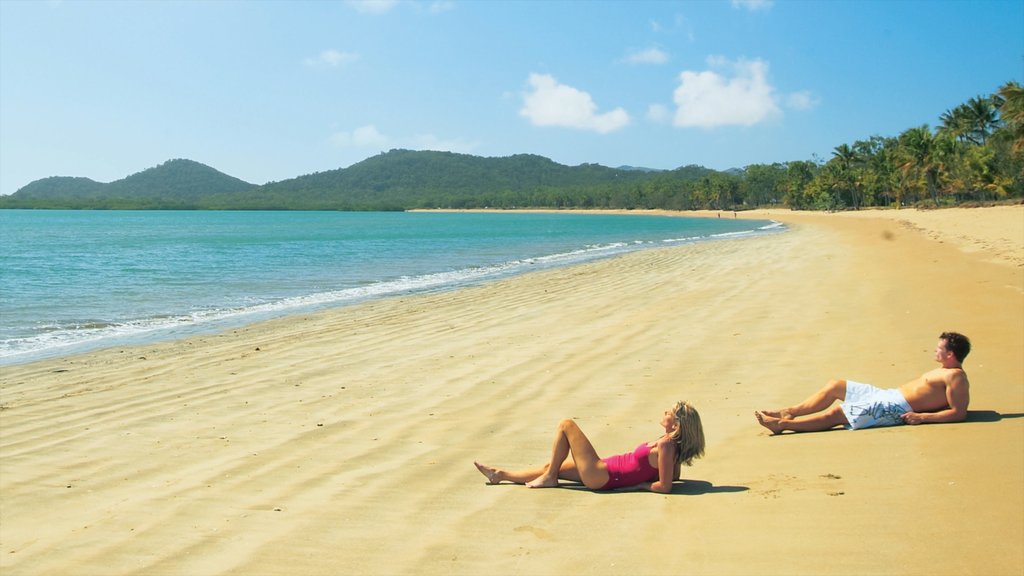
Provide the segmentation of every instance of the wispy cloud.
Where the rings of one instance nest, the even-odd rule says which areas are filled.
[[[428,9],[429,13],[440,13],[449,11],[455,9],[455,2],[448,0],[435,0],[429,4]]]
[[[667,24],[657,20],[650,20],[649,25],[652,33],[657,34],[665,34],[678,37],[678,35],[682,35],[688,42],[694,42],[696,38],[695,28],[693,23],[684,15],[680,13],[676,13]]]
[[[347,131],[339,131],[332,134],[330,138],[331,143],[340,148],[367,150],[383,150],[393,148],[401,148],[421,150],[448,151],[462,153],[470,153],[478,147],[478,143],[464,140],[459,138],[447,139],[439,137],[433,134],[419,134],[407,137],[392,137],[382,133],[373,123]]]
[[[799,110],[809,110],[817,107],[820,103],[820,99],[808,91],[797,91],[786,96],[786,106],[792,109]]]
[[[588,93],[567,85],[561,84],[551,75],[531,74],[529,78],[530,90],[524,94],[520,115],[528,119],[534,126],[552,126],[570,128],[606,133],[620,129],[630,123],[629,115],[621,107],[605,113],[598,113],[596,104]]]
[[[767,10],[771,8],[773,4],[773,0],[732,0],[731,3],[734,8],[743,8],[752,11]]]
[[[446,139],[438,137],[432,134],[420,134],[412,138],[410,148],[420,150],[446,151],[460,153],[469,153],[478,148],[479,143],[466,141],[458,138],[452,139]]]
[[[653,104],[648,107],[646,116],[648,120],[660,124],[666,123],[670,121],[672,117],[672,115],[668,107],[661,104]]]
[[[398,0],[349,0],[345,3],[360,13],[373,14],[383,14],[389,12],[398,4]]]
[[[648,64],[662,64],[668,61],[668,54],[660,49],[652,47],[644,50],[632,51],[623,59],[626,63],[637,65]]]
[[[328,49],[314,57],[306,58],[304,62],[307,66],[314,67],[338,67],[355,61],[359,59],[359,55],[355,53]]]
[[[752,126],[781,115],[774,93],[774,89],[767,80],[768,64],[760,59],[750,60],[740,59],[734,62],[720,57],[713,57],[708,60],[709,67],[725,69],[727,76],[711,70],[697,72],[685,71],[680,74],[680,84],[674,92],[674,101],[677,107],[673,123],[678,127],[695,127],[710,128],[729,125]]]
[[[331,142],[337,146],[347,148],[371,148],[382,149],[388,147],[389,139],[378,131],[375,125],[366,125],[350,131],[335,132],[330,138]]]

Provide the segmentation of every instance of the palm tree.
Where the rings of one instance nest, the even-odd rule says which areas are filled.
[[[1024,88],[1019,83],[1011,81],[1001,87],[998,93],[999,101],[998,107],[999,113],[1009,129],[1009,133],[1013,143],[1013,152],[1018,153],[1024,152]]]
[[[785,164],[786,169],[782,184],[782,188],[784,192],[783,199],[784,204],[791,208],[798,209],[807,208],[806,188],[813,180],[817,171],[817,165],[811,161],[792,161]]]
[[[971,99],[966,103],[966,118],[968,122],[968,140],[975,144],[984,145],[989,137],[1000,125],[999,114],[991,98],[984,98],[979,96]]]
[[[965,103],[945,112],[940,116],[941,124],[939,128],[939,134],[948,135],[962,142],[977,145],[985,145],[988,139],[1002,124],[996,99],[991,97],[983,97],[979,96],[970,99]]]
[[[857,157],[856,151],[847,144],[842,144],[833,148],[833,158],[837,160],[843,170],[849,170],[853,165]]]
[[[856,167],[861,159],[856,149],[846,144],[842,144],[834,148],[833,153],[833,160],[837,166],[836,184],[849,193],[850,200],[854,209],[859,209],[858,178]]]
[[[926,189],[937,206],[938,204],[938,193],[939,165],[937,160],[936,140],[928,126],[923,126],[909,129],[900,135],[899,139],[901,155],[903,159],[901,169],[908,181],[919,181],[923,177]],[[916,176],[913,180],[910,176]]]
[[[970,111],[969,107],[965,104],[961,104],[955,108],[946,111],[940,116],[941,124],[939,128],[940,133],[948,134],[952,137],[961,140],[966,140],[971,130]]]
[[[989,194],[998,199],[1005,197],[1009,194],[1013,179],[999,169],[996,150],[991,146],[971,147],[963,153],[961,161],[953,168],[953,178],[951,183],[955,190],[978,195],[984,202]]]
[[[859,190],[863,204],[872,204],[884,197],[884,205],[891,204],[890,194],[895,186],[895,170],[892,151],[895,146],[895,139],[878,136],[873,136],[869,139],[855,142],[854,149],[858,155],[861,167],[860,172]]]

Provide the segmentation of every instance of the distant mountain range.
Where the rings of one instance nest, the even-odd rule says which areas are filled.
[[[32,182],[8,197],[0,197],[0,208],[120,209],[395,210],[438,207],[593,206],[606,205],[611,197],[627,189],[641,188],[657,178],[693,180],[715,172],[695,165],[669,171],[629,167],[611,168],[595,164],[564,166],[544,157],[525,154],[493,158],[447,152],[394,150],[365,159],[347,168],[320,172],[262,185],[249,183],[192,160],[176,159],[107,184],[80,177],[49,177]]]

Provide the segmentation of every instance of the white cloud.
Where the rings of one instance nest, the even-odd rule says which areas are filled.
[[[381,133],[375,125],[370,124],[348,131],[339,131],[331,135],[330,140],[334,145],[340,148],[367,149],[383,150],[393,148],[401,148],[417,150],[449,151],[463,153],[470,153],[478,147],[478,143],[470,142],[460,139],[443,139],[431,134],[421,134],[410,137],[393,138]]]
[[[389,12],[398,3],[397,0],[350,0],[346,3],[360,13],[375,14],[383,14]]]
[[[773,95],[774,89],[767,81],[768,64],[760,59],[750,60],[740,59],[735,62],[719,57],[712,57],[707,60],[710,66],[718,68],[722,67],[731,69],[732,77],[727,77],[710,70],[699,72],[685,71],[680,74],[680,84],[674,92],[674,101],[677,107],[674,119],[674,126],[711,128],[726,125],[752,126],[782,114]]]
[[[459,139],[441,139],[432,134],[422,134],[415,136],[412,140],[413,144],[410,148],[418,150],[422,150],[445,151],[461,153],[470,153],[478,147],[478,143],[469,142]]]
[[[820,100],[808,91],[799,91],[787,95],[786,100],[787,107],[797,110],[807,110],[815,108],[820,104]]]
[[[524,104],[520,111],[520,115],[529,119],[534,126],[555,126],[594,131],[600,133],[607,133],[620,129],[629,123],[629,116],[622,107],[602,114],[597,114],[597,107],[590,95],[573,87],[558,83],[551,75],[531,74],[528,81],[532,89],[523,96]]]
[[[374,125],[367,125],[357,128],[350,132],[336,132],[331,137],[331,141],[337,146],[349,148],[375,148],[382,149],[387,147],[389,139],[378,131]]]
[[[744,8],[751,11],[766,10],[770,9],[774,3],[773,0],[732,0],[732,6],[735,8]]]
[[[645,50],[632,52],[624,59],[626,63],[635,64],[664,64],[668,59],[668,54],[657,48],[650,48]]]
[[[305,65],[312,67],[336,67],[353,62],[359,59],[359,55],[351,52],[345,52],[332,49],[327,49],[315,57],[305,58]]]

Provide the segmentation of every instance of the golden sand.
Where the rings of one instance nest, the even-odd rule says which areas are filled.
[[[784,220],[792,229],[780,235],[647,251],[440,294],[387,299],[338,310],[269,322],[212,336],[0,368],[0,574],[826,574],[1022,574],[1024,562],[1024,206],[963,210],[807,214],[778,211],[740,214]],[[969,334],[975,349],[965,363],[972,385],[968,423],[771,436],[754,421],[752,411],[796,402],[834,376],[893,387],[931,368],[936,336],[947,329]],[[554,426],[561,417],[575,417],[604,456],[659,436],[661,412],[681,398],[701,410],[709,448],[670,495],[485,485],[472,460],[514,468],[546,460]]]

